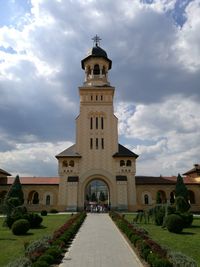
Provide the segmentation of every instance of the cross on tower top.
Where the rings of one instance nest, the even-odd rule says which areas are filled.
[[[98,46],[100,45],[100,40],[102,40],[96,33],[96,37],[95,35],[92,39],[93,40],[95,45]]]

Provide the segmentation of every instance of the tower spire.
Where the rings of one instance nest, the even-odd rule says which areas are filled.
[[[94,43],[94,45],[97,46],[95,47],[100,46],[100,41],[102,40],[96,33],[96,37],[95,35],[92,39]]]

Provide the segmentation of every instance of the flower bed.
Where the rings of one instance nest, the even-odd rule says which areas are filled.
[[[86,216],[86,212],[82,212],[73,216],[62,226],[54,232],[52,236],[47,236],[33,242],[27,245],[25,249],[25,257],[17,260],[16,262],[13,262],[8,265],[10,267],[20,266],[21,267],[47,267],[52,265],[50,264],[58,263],[62,260],[63,254],[68,248],[83,222]]]
[[[172,267],[173,265],[170,261],[167,256],[167,250],[163,249],[159,244],[152,240],[144,230],[137,227],[130,223],[122,216],[115,212],[110,212],[110,216],[115,223],[118,227],[127,237],[137,250],[140,256],[152,267]]]

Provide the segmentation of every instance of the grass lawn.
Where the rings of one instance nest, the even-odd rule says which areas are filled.
[[[185,228],[181,234],[176,234],[168,232],[168,230],[155,225],[151,223],[149,224],[140,223],[137,225],[147,230],[152,239],[156,241],[160,244],[164,246],[169,248],[174,251],[179,251],[188,256],[192,258],[197,262],[198,266],[200,266],[200,255],[199,251],[200,243],[200,218],[194,218],[193,225],[189,228]],[[132,222],[135,215],[134,215],[129,214],[125,216],[126,219]]]
[[[0,265],[1,267],[5,266],[11,261],[15,260],[17,257],[24,256],[24,243],[39,239],[40,238],[45,235],[48,235],[53,233],[53,231],[57,229],[67,221],[70,215],[63,215],[54,214],[56,215],[52,215],[44,216],[43,219],[42,226],[45,228],[37,229],[30,229],[27,234],[28,235],[22,236],[17,236],[13,235],[10,229],[2,226],[4,219],[5,218],[0,218]]]

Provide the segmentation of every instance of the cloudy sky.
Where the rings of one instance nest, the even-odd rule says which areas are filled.
[[[192,168],[193,164],[200,162],[200,12],[200,0],[72,0],[0,0],[0,167],[13,174],[36,176],[52,176],[57,175],[57,162],[55,155],[65,149],[75,141],[75,118],[79,112],[79,105],[78,86],[82,85],[84,77],[80,62],[85,56],[88,50],[93,44],[91,39],[96,33],[102,38],[101,47],[106,50],[109,57],[113,62],[113,66],[110,75],[111,84],[116,87],[115,96],[115,112],[119,120],[119,141],[141,156],[137,159],[137,175],[176,175]]]

